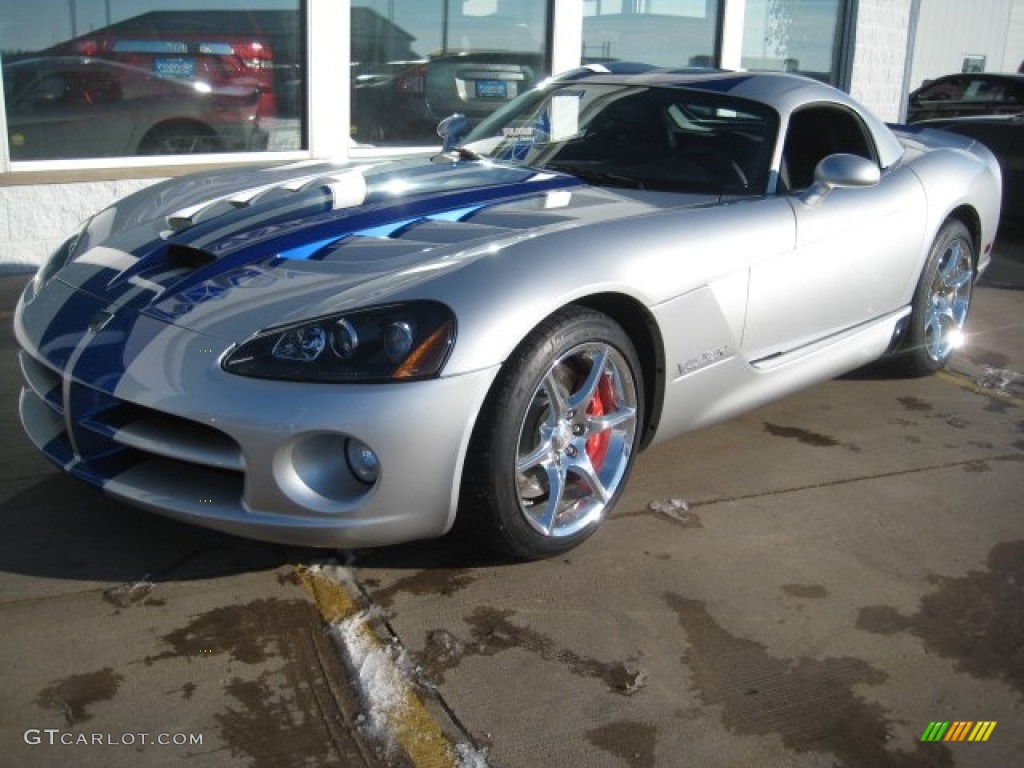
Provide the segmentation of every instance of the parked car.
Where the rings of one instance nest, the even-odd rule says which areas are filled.
[[[352,112],[353,138],[361,142],[417,142],[423,144],[437,144],[436,126],[440,120],[455,112],[463,113],[473,122],[478,122],[496,109],[532,88],[543,76],[543,59],[539,53],[477,52],[440,55],[419,61],[390,63],[377,66],[355,78],[352,91]]]
[[[455,112],[463,113],[473,125],[505,104],[534,87],[549,72],[543,52],[544,42],[525,21],[497,16],[469,16],[456,13],[446,23],[447,33],[439,48],[429,55],[408,54],[389,61],[380,61],[371,57],[379,52],[371,49],[363,52],[370,58],[357,60],[352,66],[352,138],[361,143],[404,143],[437,144],[436,126],[440,120]]]
[[[966,73],[949,75],[925,82],[922,86],[910,94],[907,121],[911,123],[923,120],[950,117],[978,115],[1009,114],[1024,112],[1024,75],[988,73]]]
[[[1004,115],[961,117],[923,121],[918,126],[938,128],[973,138],[984,144],[996,155],[1002,169],[1002,214],[1005,219],[1024,220],[1024,112],[1013,115]]]
[[[912,376],[941,370],[963,339],[975,278],[988,266],[1000,208],[1000,167],[985,146],[943,131],[893,132],[843,92],[816,81],[786,74],[646,72],[628,75],[595,65],[560,76],[517,98],[462,138],[463,117],[444,122],[445,152],[434,157],[230,168],[169,180],[128,197],[88,221],[45,262],[18,302],[14,322],[24,380],[19,415],[30,440],[59,467],[119,499],[173,518],[259,539],[325,547],[362,547],[439,536],[457,524],[488,545],[525,559],[566,552],[592,534],[614,509],[641,448],[724,419],[883,357]]]
[[[254,150],[266,148],[267,134],[259,128],[257,117],[258,87],[219,86],[158,76],[150,71],[90,57],[42,57],[5,63],[3,77],[11,160],[26,160]]]
[[[121,34],[106,31],[75,39],[55,48],[52,52],[59,55],[76,55],[104,59],[150,71],[161,77],[203,82],[215,87],[236,86],[259,89],[259,117],[274,117],[277,112],[277,97],[274,85],[274,52],[268,42],[250,37],[208,34],[163,33],[157,37],[142,37],[137,34]]]

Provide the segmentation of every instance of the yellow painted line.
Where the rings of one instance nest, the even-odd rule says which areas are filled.
[[[455,768],[457,761],[456,751],[451,742],[431,715],[416,692],[413,684],[394,665],[392,679],[399,681],[400,704],[385,714],[391,735],[415,768]],[[361,610],[356,600],[343,585],[316,568],[297,567],[296,574],[299,582],[312,597],[320,614],[329,625],[335,626],[343,622],[358,622],[354,629],[360,642],[378,651],[381,659],[391,659],[384,644],[369,623],[361,618]]]
[[[1024,397],[1013,395],[1000,390],[984,387],[963,374],[943,370],[935,374],[940,378],[956,385],[973,393],[986,396],[998,402],[1010,404],[1020,408],[1024,408]]]

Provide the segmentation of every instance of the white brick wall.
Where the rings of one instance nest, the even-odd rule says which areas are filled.
[[[904,71],[906,66],[908,37],[912,2],[908,0],[859,0],[855,50],[850,93],[881,119],[891,122],[899,122],[902,118],[900,110],[904,87]]]
[[[32,271],[85,219],[127,194],[155,183],[158,179],[126,179],[122,180],[50,184],[0,186],[0,273],[23,272]]]

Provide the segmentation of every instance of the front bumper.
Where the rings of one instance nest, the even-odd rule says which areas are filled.
[[[464,457],[476,416],[498,368],[428,381],[374,385],[309,384],[244,378],[223,372],[218,361],[227,348],[226,342],[125,310],[98,333],[56,333],[52,328],[62,323],[58,313],[72,289],[53,280],[47,287],[47,300],[19,301],[14,321],[24,382],[19,407],[22,424],[31,441],[55,464],[118,499],[168,517],[251,538],[303,546],[330,547],[377,546],[442,535],[453,523]],[[380,462],[379,477],[371,486],[360,482],[347,466],[345,439],[354,437],[372,448]]]

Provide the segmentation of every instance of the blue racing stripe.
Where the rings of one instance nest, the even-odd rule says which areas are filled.
[[[305,244],[278,254],[279,257],[285,259],[296,259],[301,260],[313,258],[318,252],[326,248],[335,244],[347,236],[343,235],[339,237],[332,237]]]
[[[557,174],[542,179],[480,189],[464,189],[417,198],[402,199],[393,202],[342,210],[239,234],[207,246],[206,250],[218,257],[216,261],[196,270],[172,286],[161,296],[163,300],[191,289],[238,267],[274,257],[289,258],[286,254],[303,252],[309,242],[329,243],[355,233],[383,237],[420,219],[449,215],[469,215],[471,209],[533,197],[552,190],[584,186],[583,182],[572,176]]]

